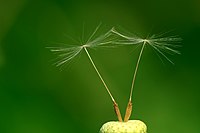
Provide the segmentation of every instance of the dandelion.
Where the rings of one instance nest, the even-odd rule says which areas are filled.
[[[97,74],[105,88],[111,99],[113,103],[115,112],[117,116],[118,120],[118,122],[108,122],[104,124],[100,130],[100,133],[116,133],[120,132],[141,133],[146,133],[147,129],[146,124],[139,120],[129,120],[130,117],[132,112],[132,98],[136,77],[141,59],[145,48],[146,46],[150,46],[157,54],[159,57],[161,56],[171,63],[174,64],[169,58],[167,55],[168,54],[172,55],[176,54],[180,54],[180,52],[175,49],[181,46],[176,44],[181,42],[181,38],[175,36],[171,36],[165,37],[164,34],[161,34],[149,36],[144,39],[140,37],[133,34],[128,35],[120,32],[113,28],[109,30],[103,34],[96,36],[96,34],[99,29],[101,25],[100,23],[85,43],[80,43],[77,45],[68,45],[65,47],[50,47],[51,51],[57,54],[58,54],[58,59],[60,59],[56,62],[56,66],[61,66],[71,61],[75,58],[83,51],[86,53],[88,58]],[[128,104],[127,106],[125,115],[123,120],[117,103],[111,93],[107,85],[99,71],[92,58],[88,50],[90,48],[98,48],[102,47],[115,48],[119,46],[126,46],[128,45],[134,45],[141,46],[141,49],[138,57],[133,76],[130,90],[130,94]]]

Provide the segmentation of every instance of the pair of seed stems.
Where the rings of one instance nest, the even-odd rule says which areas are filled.
[[[89,59],[95,70],[102,82],[108,93],[111,98],[112,102],[113,102],[114,110],[117,116],[119,122],[124,122],[122,121],[126,122],[128,121],[131,115],[132,111],[132,98],[135,81],[139,65],[142,55],[145,45],[147,41],[147,40],[144,39],[141,50],[140,51],[139,55],[135,69],[132,81],[130,93],[129,100],[127,105],[126,112],[124,117],[124,121],[122,118],[119,107],[116,101],[112,95],[109,89],[100,73],[97,68],[91,56],[90,55],[90,54],[87,49],[87,45],[83,45],[83,49],[84,49]]]

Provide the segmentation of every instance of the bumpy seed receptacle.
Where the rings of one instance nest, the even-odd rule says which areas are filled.
[[[123,122],[113,121],[105,123],[101,128],[99,133],[147,133],[147,127],[145,123],[139,120],[130,120],[127,122]]]

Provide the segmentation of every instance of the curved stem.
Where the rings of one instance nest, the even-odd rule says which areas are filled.
[[[134,74],[132,82],[130,95],[129,99],[131,102],[132,98],[132,95],[134,86],[137,73],[139,65],[143,51],[146,43],[146,41],[144,41],[144,42],[141,49],[137,62]]]
[[[140,53],[138,58],[134,74],[132,82],[130,94],[129,101],[127,106],[125,115],[124,120],[126,123],[128,121],[131,115],[132,111],[132,95],[134,87],[136,77],[139,65],[142,55],[146,42],[146,40],[144,40]]]
[[[116,102],[110,91],[105,82],[98,70],[89,53],[86,47],[83,47],[88,57],[94,68],[102,82],[106,89],[109,95],[110,96],[113,103],[114,109],[119,121],[121,122],[122,120],[121,114],[117,103]]]

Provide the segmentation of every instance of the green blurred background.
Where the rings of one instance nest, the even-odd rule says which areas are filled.
[[[112,120],[116,120],[111,101],[97,75],[91,65],[85,53],[82,53],[79,59],[62,71],[53,65],[55,57],[46,47],[55,44],[54,42],[60,42],[69,43],[68,39],[65,34],[69,35],[77,39],[81,37],[83,26],[85,27],[85,38],[89,35],[96,26],[101,22],[109,27],[114,26],[120,26],[129,31],[145,36],[150,33],[156,33],[166,31],[173,30],[172,35],[178,35],[183,38],[181,51],[182,55],[171,57],[176,65],[170,65],[167,61],[164,66],[153,51],[147,48],[144,53],[137,77],[133,100],[133,110],[132,119],[142,119],[148,126],[148,133],[200,133],[200,97],[199,72],[200,64],[199,60],[200,54],[199,50],[200,24],[200,0],[131,0],[111,1],[52,0],[0,0],[0,133],[94,133],[98,132],[103,123]],[[124,47],[126,48],[110,49],[89,50],[94,60],[120,106],[122,114],[124,114],[134,68],[139,51],[139,48],[133,52],[134,47]]]

